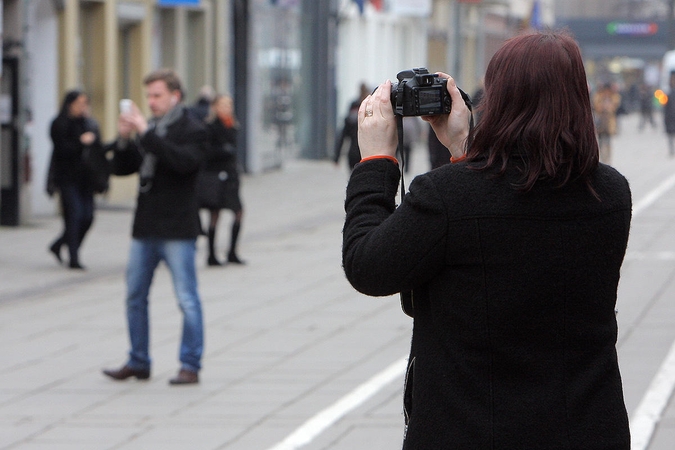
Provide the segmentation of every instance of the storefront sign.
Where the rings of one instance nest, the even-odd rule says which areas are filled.
[[[607,25],[607,32],[611,35],[636,36],[650,36],[655,35],[658,31],[658,24],[651,22],[634,23],[632,22],[612,22]]]
[[[270,0],[272,5],[289,8],[290,7],[296,7],[300,5],[300,0]]]
[[[158,7],[159,6],[197,6],[200,4],[200,0],[157,0]]]

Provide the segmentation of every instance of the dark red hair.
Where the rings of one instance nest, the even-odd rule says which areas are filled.
[[[489,62],[485,77],[484,97],[479,108],[482,112],[479,124],[474,131],[467,155],[473,166],[483,169],[497,168],[503,174],[510,159],[516,154],[523,163],[523,177],[518,189],[528,192],[539,179],[549,179],[562,186],[572,179],[581,179],[593,191],[590,181],[591,175],[598,165],[599,155],[593,120],[586,74],[578,45],[566,31],[544,31],[517,36],[505,42]]]

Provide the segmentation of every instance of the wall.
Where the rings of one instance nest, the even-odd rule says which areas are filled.
[[[30,188],[31,213],[36,216],[50,214],[56,212],[56,204],[47,195],[44,188],[52,149],[52,144],[49,135],[49,125],[58,112],[60,105],[58,89],[58,22],[53,0],[34,0],[28,3],[27,21],[30,25],[26,31],[26,76],[25,95],[30,118],[27,122],[25,131],[29,141],[32,166],[32,181]]]
[[[373,88],[388,79],[394,81],[398,72],[416,67],[425,67],[428,61],[427,54],[427,22],[425,18],[399,16],[366,8],[362,17],[355,6],[342,7],[340,22],[338,29],[337,74],[337,121],[341,123],[351,102],[358,96],[359,85],[363,82]]]

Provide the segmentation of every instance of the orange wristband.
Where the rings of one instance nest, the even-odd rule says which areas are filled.
[[[363,162],[371,160],[382,159],[386,159],[391,161],[398,165],[399,163],[397,159],[395,157],[387,155],[373,155],[361,159],[360,162]]]
[[[450,162],[453,163],[457,163],[462,161],[466,159],[467,157],[466,155],[462,155],[462,156],[456,158],[452,156],[451,155]]]

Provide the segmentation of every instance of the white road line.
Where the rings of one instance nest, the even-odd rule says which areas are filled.
[[[630,420],[631,438],[631,450],[647,450],[657,424],[660,420],[675,387],[675,343],[674,341],[667,356],[663,362]],[[653,204],[662,196],[675,186],[675,175],[672,175],[649,193],[633,206],[633,218]]]
[[[670,251],[648,252],[634,252],[629,250],[625,256],[624,260],[629,261],[671,261],[675,260],[675,252]]]
[[[362,404],[394,380],[404,375],[407,365],[407,356],[394,363],[359,386],[332,405],[312,417],[282,441],[268,450],[293,450],[298,449],[308,444],[324,431],[338,421],[348,413]]]
[[[310,443],[324,431],[373,396],[387,385],[404,374],[407,366],[407,357],[403,357],[355,389],[332,405],[313,416],[282,441],[267,450],[296,450]],[[631,420],[632,450],[645,450],[656,426],[675,386],[675,341],[667,357],[652,382]],[[650,206],[668,191],[675,186],[675,174],[647,194],[643,199],[633,206],[633,216],[637,215]]]
[[[675,174],[664,181],[649,193],[636,204],[633,205],[633,216],[637,215],[650,206],[657,200],[662,196],[669,190],[675,186]]]
[[[667,405],[675,385],[675,341],[656,375],[653,379],[647,391],[633,415],[630,421],[631,435],[631,450],[646,450],[648,447],[657,423],[660,421],[662,414]]]

